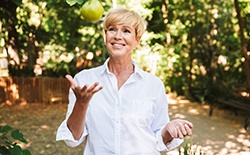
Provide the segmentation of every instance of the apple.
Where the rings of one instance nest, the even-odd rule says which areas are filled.
[[[99,1],[100,0],[88,0],[88,1],[84,3],[80,10],[81,14],[81,18],[82,17],[88,21],[93,22],[95,22],[99,20],[102,16],[104,12],[104,8],[103,7]]]

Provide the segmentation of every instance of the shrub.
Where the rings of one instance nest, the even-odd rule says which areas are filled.
[[[8,125],[4,125],[6,126],[0,126],[0,154],[3,155],[31,155],[30,151],[29,150],[25,150],[20,147],[16,142],[13,142],[17,140],[19,141],[26,144],[28,143],[26,139],[24,139],[23,135],[19,130],[15,129],[14,129]],[[10,133],[11,131],[11,135]]]
[[[178,147],[178,149],[179,155],[203,155],[205,154],[203,150],[202,151],[202,147],[196,144],[194,144],[192,143],[192,139],[185,139],[184,144]]]

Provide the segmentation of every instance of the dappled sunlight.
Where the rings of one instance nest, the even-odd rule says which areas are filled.
[[[210,127],[210,130],[215,130],[217,129],[213,126],[214,127]]]
[[[51,97],[50,100],[51,103],[60,102],[63,100],[62,97]]]
[[[190,109],[188,112],[192,114],[198,115],[199,114],[200,114],[198,110],[196,109]]]
[[[186,97],[179,96],[181,97],[177,97],[173,94],[167,94],[168,99],[168,103],[171,104],[185,104],[190,103],[190,101],[186,99],[184,98]]]
[[[249,155],[250,149],[250,130],[245,130],[242,126],[242,119],[234,115],[227,116],[231,113],[227,113],[223,110],[217,109],[215,114],[211,117],[208,116],[209,110],[209,105],[187,102],[180,99],[174,104],[169,104],[169,115],[171,119],[179,118],[186,119],[192,122],[194,126],[193,131],[193,135],[190,137],[186,137],[186,139],[190,139],[190,145],[192,149],[193,155]],[[62,149],[67,152],[71,152],[73,151],[78,152],[74,154],[82,153],[82,148],[83,146],[73,149],[68,148],[63,142],[56,142],[55,137],[57,128],[62,120],[64,119],[67,106],[67,104],[37,104],[27,104],[24,106],[19,105],[13,106],[5,106],[0,109],[0,125],[8,124],[19,129],[22,132],[29,143],[27,145],[23,144],[22,145],[24,149],[31,149],[31,154],[56,154]],[[178,149],[175,149],[163,155],[179,155]],[[15,112],[14,116],[9,114]],[[185,142],[181,145],[184,146]]]
[[[241,92],[241,95],[244,97],[249,97],[250,95],[250,93],[246,92]]]
[[[249,155],[249,151],[245,151],[248,149],[246,147],[244,152],[244,145],[243,147],[232,141],[222,141],[224,140],[218,141],[210,140],[206,140],[206,143],[204,144],[194,143],[190,142],[189,147],[189,154],[192,155]],[[178,149],[176,149],[172,151],[166,153],[166,155],[179,155],[179,153]],[[184,152],[183,146],[185,143],[185,141],[183,145],[182,143],[181,151]]]
[[[55,140],[55,136],[57,128],[62,120],[65,116],[65,113],[67,108],[67,104],[44,104],[30,103],[24,106],[18,104],[10,106],[6,105],[0,108],[0,125],[2,126],[7,124],[23,133],[24,138],[28,141],[28,144],[24,144],[20,142],[17,143],[24,149],[29,149],[32,155],[45,154],[64,154],[65,150],[69,152],[70,149],[66,147],[65,143],[57,144]],[[57,153],[57,151],[63,149],[62,153]],[[83,150],[78,150],[79,152]],[[78,152],[74,154],[79,154]]]
[[[206,109],[210,109],[210,106],[208,105],[202,105],[202,108]]]
[[[45,137],[47,136],[42,134],[45,133],[46,133],[51,130],[51,127],[47,126],[49,125],[43,124],[39,126],[33,125],[29,128],[34,129],[35,129],[35,135],[32,135],[37,138],[28,138],[32,136],[26,135],[24,136],[27,137],[28,144],[20,143],[18,142],[19,145],[24,149],[28,149],[34,145],[35,143],[39,143],[42,144],[42,142],[40,141],[42,141],[48,138],[49,137]],[[41,151],[41,154],[44,150],[42,149],[47,149],[52,145],[48,144],[44,144],[46,145],[44,146],[43,147],[40,151]]]
[[[180,107],[176,106],[171,106],[171,109],[178,109]]]
[[[245,134],[239,134],[238,137],[235,138],[237,141],[238,142],[242,144],[246,147],[250,148],[250,135],[248,134],[249,135]]]
[[[168,100],[168,104],[176,104],[179,103],[175,100],[169,98]]]
[[[3,102],[2,106],[3,105],[7,104],[8,105],[13,105],[17,104],[22,105],[26,105],[29,103],[63,103],[68,102],[68,96],[69,82],[64,78],[51,78],[43,77],[45,78],[25,77],[6,77],[4,78],[0,78],[0,89],[1,87],[5,88],[0,91],[0,92],[4,93],[6,97],[4,99],[0,100],[0,102]],[[30,91],[27,90],[32,90]]]
[[[210,106],[206,104],[192,103],[187,100],[183,98],[178,99],[173,96],[169,96],[169,114],[171,119],[179,118],[184,119],[191,121],[194,125],[193,134],[191,138],[192,140],[192,147],[199,148],[196,153],[191,155],[201,154],[208,155],[250,155],[250,131],[243,128],[242,124],[245,118],[238,115],[237,116],[226,110],[220,109],[216,109],[216,113],[210,117],[209,112]],[[167,155],[178,155],[178,149],[168,152]]]
[[[177,102],[180,104],[183,104],[191,102],[188,100],[181,100]]]
[[[51,128],[47,125],[41,125],[40,128],[45,129],[49,129]]]
[[[13,96],[15,99],[19,99],[18,86],[16,84],[12,84],[10,87],[10,89],[12,92]]]
[[[183,119],[186,118],[185,115],[179,114],[175,114],[174,117]]]

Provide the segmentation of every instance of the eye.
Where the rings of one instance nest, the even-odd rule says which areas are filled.
[[[125,28],[124,33],[131,33],[131,31],[127,29],[126,30]]]
[[[115,31],[115,28],[111,27],[107,29],[109,30],[107,31]]]

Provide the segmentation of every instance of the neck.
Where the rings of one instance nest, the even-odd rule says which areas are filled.
[[[109,61],[108,66],[108,67],[110,71],[111,72],[116,76],[117,80],[118,89],[122,88],[121,87],[134,72],[134,65],[132,64],[132,60],[124,62],[123,62]]]
[[[111,72],[115,74],[115,75],[126,74],[132,74],[134,71],[134,66],[132,62],[132,60],[124,61],[125,60],[121,61],[115,61],[110,59],[109,64],[108,62],[108,67],[110,71]]]

